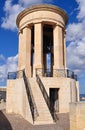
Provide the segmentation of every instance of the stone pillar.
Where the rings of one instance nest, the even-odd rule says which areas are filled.
[[[18,70],[20,70],[25,69],[26,73],[26,74],[29,78],[31,75],[31,29],[27,27],[25,27],[21,32],[20,30],[19,37],[19,55],[18,66]]]
[[[59,59],[60,63],[60,69],[64,69],[64,61],[65,63],[64,58],[64,36],[63,29],[60,25],[59,27],[59,31],[58,29],[59,33],[59,43],[60,55]]]
[[[26,57],[26,43],[24,41],[24,35],[23,35],[24,33],[24,29],[23,29],[19,31],[19,46],[18,59],[18,71],[21,70],[25,69]]]
[[[61,27],[57,25],[54,27],[53,33],[54,43],[54,69],[60,69],[64,68],[64,67],[63,63],[64,65],[63,60],[63,56],[64,58],[63,51],[63,40],[64,42],[63,36],[63,32],[62,27]]]
[[[36,69],[41,69],[41,74],[42,76],[42,71],[43,59],[43,55],[42,57],[43,53],[42,51],[43,49],[43,34],[42,36],[43,33],[42,28],[42,24],[40,23],[35,23],[34,26],[34,70],[33,75],[35,78],[36,74]]]
[[[54,77],[55,76],[57,71],[55,70],[58,69],[63,69],[64,67],[64,44],[63,46],[64,43],[63,30],[61,26],[57,25],[54,27],[53,34],[54,48],[54,63],[53,70],[54,68],[53,73]]]
[[[66,70],[66,34],[65,30],[63,31],[64,35],[63,33],[64,37],[64,67]]]
[[[25,36],[23,37],[25,37],[24,41],[26,42],[26,67],[25,68],[27,77],[31,77],[31,28],[27,27],[25,29]]]
[[[59,59],[60,61],[59,56],[59,50],[60,52],[59,47],[59,41],[60,43],[59,34],[59,26],[56,25],[54,28],[53,32],[53,36],[54,46],[53,45],[54,49],[54,69],[59,69],[60,68]]]

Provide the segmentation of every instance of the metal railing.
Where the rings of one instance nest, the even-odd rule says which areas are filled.
[[[25,71],[23,71],[23,76],[25,84],[27,94],[30,106],[31,112],[33,119],[33,123],[39,115],[38,112],[35,102],[32,92],[31,87],[29,81],[26,76],[25,73]]]
[[[77,82],[77,75],[73,72],[67,69],[53,69],[53,71],[50,71],[50,69],[46,69],[46,70],[39,68],[40,69],[36,69],[36,74],[40,75],[38,76],[49,77],[65,77],[75,79]]]
[[[67,69],[67,77],[70,78],[75,79],[77,82],[77,75],[72,71]]]
[[[24,80],[25,85],[28,99],[30,106],[32,116],[33,120],[33,123],[39,115],[38,112],[35,102],[32,92],[29,81],[28,80],[25,73],[25,70],[19,70],[21,71],[13,72],[9,72],[8,75],[8,79],[12,79],[23,78]]]
[[[36,74],[37,82],[39,86],[45,100],[47,104],[49,109],[50,109],[50,100],[48,95],[42,82],[38,74]]]

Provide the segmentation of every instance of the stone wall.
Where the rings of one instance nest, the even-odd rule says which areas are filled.
[[[7,97],[6,108],[6,112],[9,113],[14,113],[22,115],[25,119],[32,123],[33,123],[32,120],[33,122],[32,118],[29,104],[27,95],[25,86],[24,82],[22,78],[14,80],[7,80]]]
[[[76,81],[73,79],[61,77],[57,77],[53,78],[54,77],[50,78],[52,77],[45,78],[47,77],[43,78],[45,77],[41,77],[41,79],[46,90],[49,96],[49,89],[52,88],[59,88],[59,113],[65,113],[69,112],[69,103],[71,102],[75,102],[79,100],[79,87]]]
[[[76,102],[74,103],[70,103],[70,130],[85,130],[85,102],[77,102],[79,103]]]

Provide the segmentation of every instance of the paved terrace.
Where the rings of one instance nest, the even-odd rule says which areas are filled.
[[[21,117],[20,115],[14,114],[7,114],[5,110],[5,105],[4,103],[0,103],[0,130],[70,130],[69,127],[69,116],[68,112],[67,114],[58,114],[59,121],[58,119],[56,123],[57,124],[43,125],[33,125],[28,122]]]

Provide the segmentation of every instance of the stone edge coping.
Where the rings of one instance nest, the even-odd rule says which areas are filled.
[[[78,105],[82,104],[80,105],[84,104],[85,106],[85,101],[80,101],[78,102],[74,102],[70,103],[70,105],[73,104]]]
[[[47,10],[50,11],[60,14],[64,19],[65,20],[65,24],[67,24],[68,20],[68,16],[66,12],[62,9],[57,6],[56,6],[49,4],[38,4],[40,5],[35,5],[31,6],[28,8],[24,10],[19,14],[18,15],[16,20],[16,24],[18,28],[19,26],[20,20],[25,16],[28,14],[33,12],[42,10],[47,11]]]

